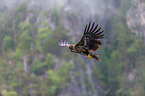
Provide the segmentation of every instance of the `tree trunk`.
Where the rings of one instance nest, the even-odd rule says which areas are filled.
[[[29,72],[28,64],[27,61],[27,57],[23,57],[24,70],[27,72]]]

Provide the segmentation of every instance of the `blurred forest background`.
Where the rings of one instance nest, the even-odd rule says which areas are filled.
[[[0,3],[0,69],[0,96],[145,96],[145,26],[145,0],[1,0]],[[73,53],[67,48],[58,46],[57,41],[59,39],[67,40],[71,43],[79,41],[83,33],[85,25],[89,23],[89,21],[95,21],[104,31],[106,37],[102,40],[103,44],[97,52],[101,55],[101,62]]]

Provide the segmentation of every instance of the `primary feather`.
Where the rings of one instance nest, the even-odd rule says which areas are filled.
[[[83,46],[85,45],[85,42],[88,43],[86,45],[88,48],[88,50],[93,51],[97,50],[99,48],[99,44],[100,46],[102,44],[100,40],[97,39],[101,39],[104,38],[104,34],[102,33],[105,31],[102,31],[100,32],[101,27],[98,29],[97,30],[98,24],[94,27],[95,23],[95,21],[91,27],[90,24],[91,26],[91,21],[88,26],[87,24],[84,31],[84,33],[81,39],[76,45],[76,47]],[[85,41],[85,40],[86,38],[88,40]]]

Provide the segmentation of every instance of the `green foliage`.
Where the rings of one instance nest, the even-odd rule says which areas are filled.
[[[4,51],[9,51],[10,49],[14,49],[14,43],[13,39],[9,36],[5,36],[2,44],[2,47]]]
[[[20,42],[19,43],[18,45],[19,49],[22,49],[20,50],[26,53],[30,51],[31,47],[31,45],[33,41],[32,37],[30,36],[28,32],[23,32],[19,37]]]
[[[38,31],[38,35],[37,33],[38,39],[39,39],[43,41],[44,40],[49,37],[50,33],[50,29],[47,27],[43,28],[40,28]]]
[[[19,94],[18,93],[24,96],[53,96],[56,94],[58,94],[58,90],[62,90],[66,85],[66,82],[69,82],[70,74],[68,74],[72,68],[72,63],[68,62],[62,62],[62,66],[55,71],[54,70],[55,66],[57,66],[56,62],[54,60],[54,54],[51,54],[52,51],[55,50],[57,42],[56,38],[57,34],[59,31],[57,32],[52,33],[52,31],[50,31],[49,27],[39,27],[40,23],[36,25],[34,25],[30,22],[24,22],[24,21],[27,17],[27,13],[28,11],[25,4],[20,7],[18,7],[13,11],[14,13],[13,15],[12,13],[13,19],[8,18],[4,27],[5,33],[1,34],[2,38],[1,38],[3,42],[0,45],[2,45],[2,52],[3,50],[5,56],[0,56],[1,61],[0,64],[0,70],[1,74],[0,78],[0,82],[3,82],[0,87],[1,93],[2,96],[16,96]],[[27,60],[25,62],[30,70],[29,74],[26,73],[23,68],[24,68],[24,56]],[[62,32],[65,37],[68,37],[65,33],[66,31],[64,27],[59,27],[60,32]],[[8,30],[6,30],[8,25],[9,26]],[[13,26],[11,23],[8,22],[13,22]],[[33,17],[32,20],[36,20]],[[1,25],[0,23],[0,29],[2,26]],[[17,14],[17,16],[14,15]],[[39,79],[42,78],[44,79]]]
[[[49,69],[53,69],[54,67],[55,62],[54,61],[52,55],[53,54],[48,53],[44,61],[41,61],[37,59],[33,59],[35,60],[33,62],[30,66],[31,71],[35,73],[36,75],[40,75],[44,74],[44,71]]]
[[[30,24],[28,23],[22,22],[19,24],[19,28],[22,30],[25,30],[26,31],[30,29]]]
[[[51,86],[49,90],[49,92],[50,96],[53,95],[54,95],[55,92],[55,95],[57,90],[58,92],[63,89],[66,85],[66,82],[68,82],[70,77],[70,69],[71,71],[73,67],[72,66],[72,62],[66,62],[64,61],[59,69],[60,70],[54,70],[56,71],[50,70],[48,70],[48,77],[49,83]]]
[[[46,66],[47,64],[49,69],[53,69],[54,68],[55,60],[54,62],[53,57],[51,53],[47,53],[47,56],[45,58],[45,62],[44,62]]]
[[[112,45],[104,46],[104,47],[101,51],[102,57],[102,61],[100,66],[99,64],[99,69],[101,73],[93,71],[96,72],[94,73],[100,76],[100,74],[103,75],[99,78],[103,81],[101,83],[106,87],[103,89],[110,89],[110,90],[107,94],[107,96],[132,96],[133,95],[135,91],[133,91],[132,86],[135,86],[133,82],[134,81],[129,81],[128,78],[130,78],[128,74],[129,73],[133,70],[137,70],[139,71],[137,72],[135,73],[142,74],[144,73],[139,73],[143,71],[143,69],[141,69],[140,68],[144,66],[144,61],[145,60],[141,60],[142,56],[144,57],[144,52],[143,48],[145,48],[142,40],[135,36],[135,34],[131,33],[129,29],[124,21],[125,20],[124,15],[125,13],[126,15],[126,11],[129,7],[130,6],[126,6],[125,2],[130,3],[130,1],[123,1],[123,5],[121,6],[125,6],[120,10],[118,17],[115,17],[113,20],[114,38],[112,43],[109,43]],[[143,65],[138,65],[139,61]],[[141,95],[144,94],[141,90]],[[138,86],[138,88],[142,88],[140,90],[143,88]],[[135,74],[132,75],[135,76]],[[142,78],[144,77],[139,77]],[[139,94],[138,96],[140,96]]]
[[[34,72],[34,73],[39,75],[43,74],[43,70],[46,66],[44,63],[37,59],[35,59],[31,65],[30,67],[32,72]],[[40,73],[39,74],[39,72],[40,72]]]
[[[42,51],[43,50],[42,46],[47,45],[46,41],[50,38],[50,29],[47,27],[43,28],[40,28],[38,31],[37,36],[36,45],[39,51]]]
[[[16,92],[14,91],[8,91],[4,90],[0,93],[2,93],[2,96],[18,96]]]
[[[22,57],[21,50],[18,48],[17,48],[14,53],[13,56],[13,58],[17,61],[21,59]]]
[[[70,70],[74,69],[73,68],[72,62],[69,62],[63,61],[61,66],[60,69],[61,70],[58,70],[60,76],[66,75],[65,76],[66,80],[68,80],[70,75]],[[64,71],[64,69],[65,69],[65,70]]]
[[[55,72],[51,70],[48,71],[48,77],[49,75],[48,79],[49,78],[51,83],[55,85],[60,85],[62,83],[63,79],[63,78],[60,77],[57,72]],[[54,86],[53,85],[53,87],[54,87]]]
[[[139,52],[139,48],[137,47],[139,47],[139,43],[135,42],[131,45],[130,46],[127,50],[128,55],[132,57],[132,56],[135,57],[136,57]]]

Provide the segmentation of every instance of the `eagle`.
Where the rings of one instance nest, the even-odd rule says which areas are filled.
[[[85,28],[83,35],[81,39],[78,43],[74,44],[69,44],[68,42],[61,40],[58,41],[58,44],[61,46],[67,46],[71,51],[72,52],[87,56],[89,57],[87,58],[93,58],[97,60],[98,61],[100,61],[99,56],[98,54],[94,54],[93,52],[97,50],[100,46],[101,44],[102,46],[102,43],[100,39],[104,38],[104,30],[101,31],[100,32],[101,28],[102,27],[98,28],[98,24],[95,24],[95,22],[93,22],[93,25],[90,21],[89,24],[86,25]]]

